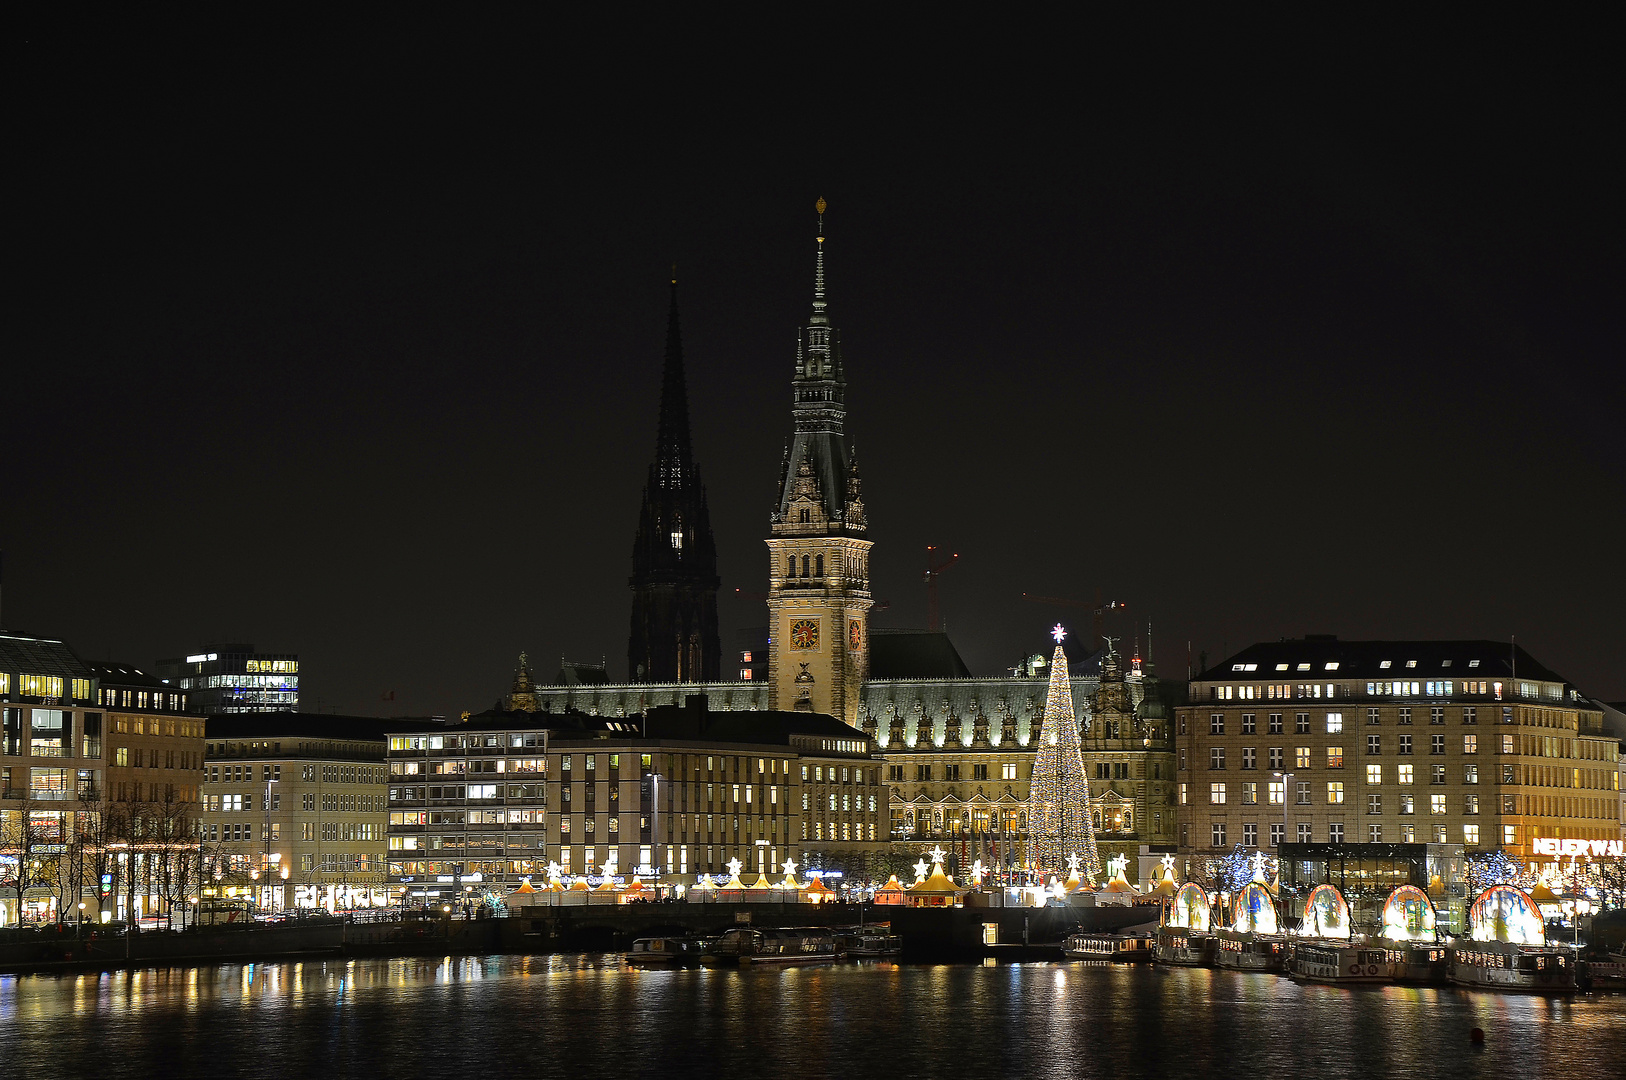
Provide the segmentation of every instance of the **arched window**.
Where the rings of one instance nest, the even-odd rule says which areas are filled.
[[[823,554],[815,555],[815,577],[824,577],[824,563]]]
[[[805,555],[802,557],[801,576],[806,577],[810,576],[809,571],[809,566],[810,560],[809,556]]]
[[[796,577],[796,559],[794,555],[788,557],[787,569],[786,573],[788,577]]]

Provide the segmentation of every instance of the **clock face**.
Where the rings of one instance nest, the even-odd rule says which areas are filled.
[[[811,619],[799,619],[792,623],[790,630],[790,638],[791,646],[796,649],[813,649],[818,647],[819,641],[819,628],[817,620]]]
[[[849,622],[849,648],[853,651],[859,651],[862,647],[862,627],[859,621],[853,620]]]

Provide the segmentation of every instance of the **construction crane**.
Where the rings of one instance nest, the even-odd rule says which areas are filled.
[[[1093,605],[1085,601],[1023,593],[1023,598],[1031,602],[1046,604],[1056,606],[1083,608],[1089,609],[1092,617],[1092,634],[1091,653],[1101,649],[1104,626],[1104,617],[1110,611],[1127,610],[1127,603],[1119,601],[1102,602],[1101,591],[1097,589],[1096,598]]]
[[[923,579],[927,587],[928,609],[928,630],[935,633],[941,631],[941,622],[937,586],[937,579],[957,562],[958,557],[957,553],[951,554],[945,561],[937,562],[939,547],[928,545],[926,549],[926,568]]]

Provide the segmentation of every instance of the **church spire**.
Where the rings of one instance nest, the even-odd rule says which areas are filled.
[[[681,487],[693,466],[677,290],[676,269],[674,265],[671,289],[655,465],[659,486],[670,489]]]
[[[813,307],[811,325],[829,325],[826,307],[823,247],[825,236],[823,217],[827,204],[821,196],[815,204],[818,216],[816,262]]]

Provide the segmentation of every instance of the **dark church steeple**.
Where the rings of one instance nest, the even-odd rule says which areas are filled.
[[[672,288],[655,459],[648,473],[633,552],[633,572],[629,581],[634,593],[628,651],[629,677],[636,682],[684,683],[717,681],[722,666],[716,602],[718,586],[715,549],[704,487],[693,460],[675,276]]]

